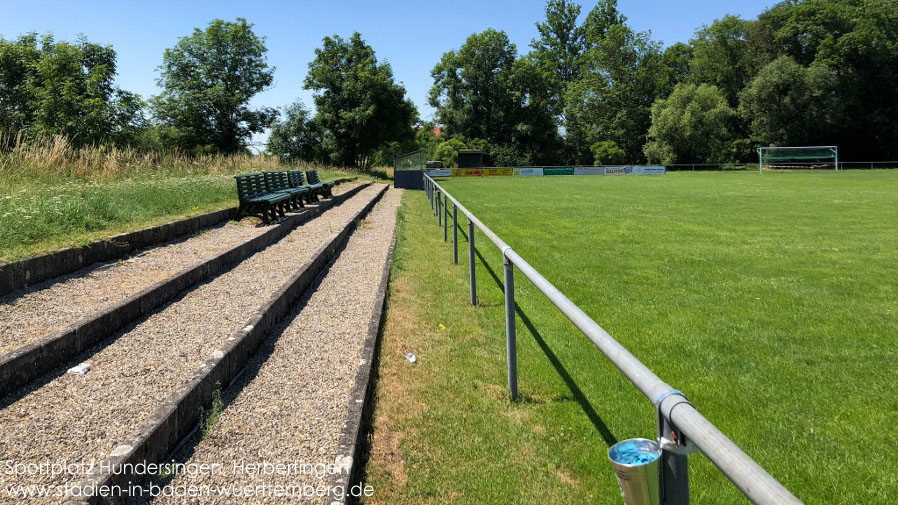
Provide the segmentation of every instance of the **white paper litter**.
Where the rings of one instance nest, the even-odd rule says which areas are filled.
[[[408,353],[406,356],[407,360],[412,363],[415,363],[416,361],[416,357],[414,353]]]
[[[66,372],[69,374],[84,375],[91,369],[91,365],[88,363],[83,363],[71,368]]]

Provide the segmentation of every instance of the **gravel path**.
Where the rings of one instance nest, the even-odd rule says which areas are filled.
[[[263,233],[270,228],[257,225],[257,219],[244,219],[237,223],[230,221],[207,229],[197,234],[141,250],[125,260],[96,264],[67,275],[0,297],[0,354],[12,351],[78,320],[104,310],[141,291],[188,268],[192,267]],[[358,184],[344,184],[337,187],[342,193]]]
[[[326,503],[326,497],[307,497],[311,489],[329,485],[333,476],[321,466],[334,464],[369,323],[375,308],[375,297],[396,225],[396,214],[402,191],[391,189],[378,204],[327,272],[317,289],[280,323],[275,338],[268,338],[235,385],[224,394],[226,408],[205,438],[178,458],[190,464],[222,464],[221,471],[211,475],[190,477],[183,472],[171,480],[170,485],[210,486],[299,486],[297,494],[287,497],[254,497],[252,503]],[[281,475],[264,475],[234,468],[234,462],[299,464],[292,470],[285,468]],[[159,497],[154,504],[195,503],[231,503],[210,496],[202,499]]]
[[[100,461],[157,408],[168,395],[263,304],[320,247],[333,237],[384,185],[375,185],[300,227],[275,244],[245,260],[230,271],[208,282],[199,285],[163,309],[124,332],[106,347],[98,346],[82,355],[93,367],[85,376],[51,373],[25,396],[11,403],[9,398],[0,400],[0,405],[8,405],[0,411],[0,459],[21,463]],[[8,503],[11,497],[5,495],[4,486],[36,483],[61,485],[83,478],[82,472],[54,476],[35,474],[15,476],[0,471],[0,502]],[[30,499],[28,503],[53,503],[61,500]]]

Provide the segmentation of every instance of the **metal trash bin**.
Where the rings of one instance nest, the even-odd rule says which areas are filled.
[[[625,505],[660,505],[660,464],[661,448],[655,441],[639,438],[623,440],[609,448],[608,455],[618,482]]]

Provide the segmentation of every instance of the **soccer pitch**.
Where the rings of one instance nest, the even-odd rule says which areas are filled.
[[[663,176],[602,176],[459,178],[440,182],[447,190],[659,376],[685,393],[703,414],[805,503],[892,503],[898,494],[898,447],[894,442],[898,413],[898,171],[798,173],[674,173]],[[614,504],[620,499],[605,454],[609,443],[631,437],[655,437],[652,405],[519,273],[516,277],[520,389],[524,421],[562,434],[537,441],[534,449],[584,491],[572,495]],[[496,322],[482,322],[494,343],[491,352],[502,348],[501,287],[502,266],[499,251],[477,232],[478,272],[482,300]],[[743,502],[741,495],[704,456],[690,457],[691,490],[695,504]],[[451,261],[451,242],[430,251],[429,264],[441,273]],[[476,428],[476,414],[462,433],[473,433],[488,445],[502,436],[488,434],[502,426]],[[417,193],[406,196],[425,201],[406,207],[405,212],[429,212],[425,198]],[[488,354],[474,346],[481,359],[504,366],[504,353]],[[466,258],[465,223],[460,215],[460,257]],[[454,290],[464,286],[465,270],[455,266]],[[444,440],[446,455],[472,450]],[[538,493],[540,480],[524,473],[521,479]],[[453,381],[465,382],[464,365],[453,365],[463,371]],[[432,236],[442,238],[432,215]],[[440,295],[467,297],[462,291]],[[432,452],[424,441],[421,454]],[[436,472],[431,478],[452,480]]]

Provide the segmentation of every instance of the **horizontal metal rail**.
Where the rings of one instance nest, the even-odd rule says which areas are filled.
[[[689,438],[751,502],[760,505],[797,505],[803,503],[790,492],[710,422],[678,391],[662,380],[561,292],[498,236],[435,181],[425,174],[428,194],[439,191],[447,201],[451,201],[503,254],[503,261],[507,261],[518,268],[531,283],[551,301],[654,405],[662,417]]]

